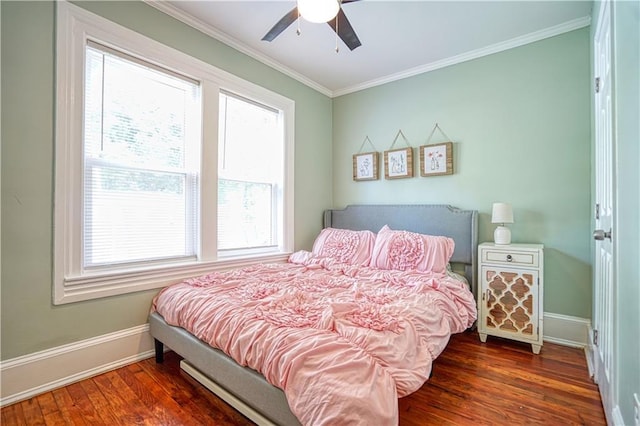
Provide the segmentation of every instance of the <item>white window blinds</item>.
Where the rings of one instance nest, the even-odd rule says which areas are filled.
[[[283,156],[284,142],[282,126],[282,116],[281,111],[228,92],[221,92],[220,97],[220,122],[218,178],[218,250],[222,252],[236,250],[258,249],[278,246],[282,233],[282,223],[277,218],[282,217],[283,201],[282,189],[283,173]]]
[[[192,257],[197,255],[197,200],[199,177],[199,87],[197,83],[172,72],[94,43],[89,43],[86,49],[84,124],[83,266],[89,268],[120,263],[144,262]]]

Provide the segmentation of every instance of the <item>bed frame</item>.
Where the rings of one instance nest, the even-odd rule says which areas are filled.
[[[154,313],[149,316],[150,332],[155,341],[156,362],[163,362],[164,344],[184,358],[180,366],[186,372],[258,425],[301,425],[296,417],[291,413],[284,392],[280,389],[270,384],[256,371],[239,365],[220,351],[199,340],[182,328],[168,325],[159,314]],[[460,209],[445,205],[353,205],[339,210],[328,210],[324,212],[324,227],[358,230],[369,230],[376,232],[386,224],[392,229],[409,231],[433,235],[442,235],[450,237],[456,242],[451,262],[462,267],[474,294],[477,295],[477,236],[478,232],[477,211]]]

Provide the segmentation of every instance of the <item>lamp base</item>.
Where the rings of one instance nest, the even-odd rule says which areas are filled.
[[[502,245],[509,245],[511,242],[511,232],[509,228],[504,226],[497,226],[494,232],[494,240],[495,244]]]

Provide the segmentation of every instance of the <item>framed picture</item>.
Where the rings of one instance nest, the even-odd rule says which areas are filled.
[[[379,152],[366,152],[368,153],[353,154],[353,180],[356,181],[377,180],[379,177],[379,171],[378,162]]]
[[[420,146],[420,168],[421,176],[425,177],[427,176],[448,175],[453,174],[453,142],[446,142],[437,144],[427,145]]]
[[[392,179],[413,177],[413,163],[412,148],[408,148],[386,151],[384,153],[385,177],[387,179]]]

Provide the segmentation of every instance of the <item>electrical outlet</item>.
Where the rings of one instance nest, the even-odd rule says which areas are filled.
[[[640,426],[640,400],[639,395],[634,393],[634,418],[635,426]]]

